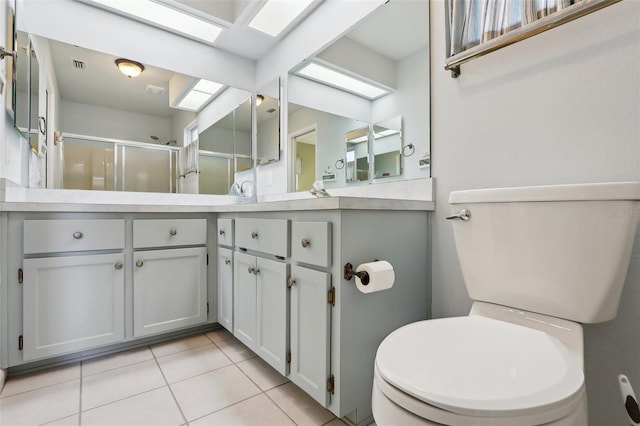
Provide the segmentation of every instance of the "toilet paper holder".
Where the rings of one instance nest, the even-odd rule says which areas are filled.
[[[346,263],[344,266],[344,279],[350,281],[354,275],[358,277],[363,285],[368,285],[370,281],[369,274],[365,271],[356,272],[353,268],[353,265],[350,263]]]

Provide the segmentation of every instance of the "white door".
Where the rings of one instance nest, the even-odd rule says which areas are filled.
[[[290,342],[292,355],[289,378],[322,405],[327,406],[329,402],[329,395],[327,391],[327,382],[330,372],[330,305],[328,301],[328,294],[331,284],[331,274],[291,265],[291,279],[296,281],[291,287],[291,333]]]
[[[252,350],[256,351],[257,301],[256,275],[254,273],[256,266],[256,257],[239,252],[235,252],[234,257],[234,307],[233,332],[236,337]]]
[[[133,278],[134,294],[134,336],[142,336],[162,332],[205,322],[207,318],[206,275],[206,247],[173,249],[134,252]]]
[[[266,259],[258,258],[256,263],[257,291],[257,354],[283,375],[285,375],[287,366],[286,358],[288,335],[288,304],[287,279],[288,265],[284,263]]]
[[[124,254],[112,254],[30,259],[24,259],[23,323],[24,361],[66,353],[111,343],[122,341],[124,336]]]
[[[233,252],[229,249],[219,248],[218,249],[218,269],[217,273],[218,281],[218,323],[233,333]]]

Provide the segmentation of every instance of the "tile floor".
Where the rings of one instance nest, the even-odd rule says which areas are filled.
[[[134,425],[191,425],[195,426],[216,425],[309,425],[344,426],[344,423],[279,374],[238,341],[225,329],[163,343],[24,376],[10,377],[0,395],[0,426],[30,425],[82,426],[95,425],[115,426]]]

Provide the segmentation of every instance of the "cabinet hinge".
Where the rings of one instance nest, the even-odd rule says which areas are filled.
[[[209,313],[209,304],[207,301],[206,306],[206,312],[208,316]]]
[[[209,255],[207,252],[206,257],[206,265],[209,265]]]
[[[289,364],[291,363],[291,353],[289,350],[286,354],[286,363]]]
[[[328,378],[327,383],[327,391],[332,394],[334,394],[335,387],[335,383],[334,376],[332,375]]]
[[[18,270],[18,283],[21,284],[23,283],[23,270],[24,269],[20,268]]]
[[[328,303],[332,305],[333,306],[335,306],[335,287],[332,287],[328,292]]]
[[[21,334],[18,339],[18,348],[21,352],[23,349],[23,337]]]

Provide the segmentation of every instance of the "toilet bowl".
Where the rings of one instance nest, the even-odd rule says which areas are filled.
[[[640,184],[634,182],[464,191],[452,193],[449,201],[453,205],[454,232],[465,283],[474,303],[468,316],[421,321],[397,329],[384,339],[376,354],[372,400],[373,415],[377,425],[413,425],[514,426],[555,425],[587,426],[588,422],[585,384],[583,370],[583,336],[581,323],[605,322],[615,316],[630,257],[638,218],[631,213],[640,209]]]

